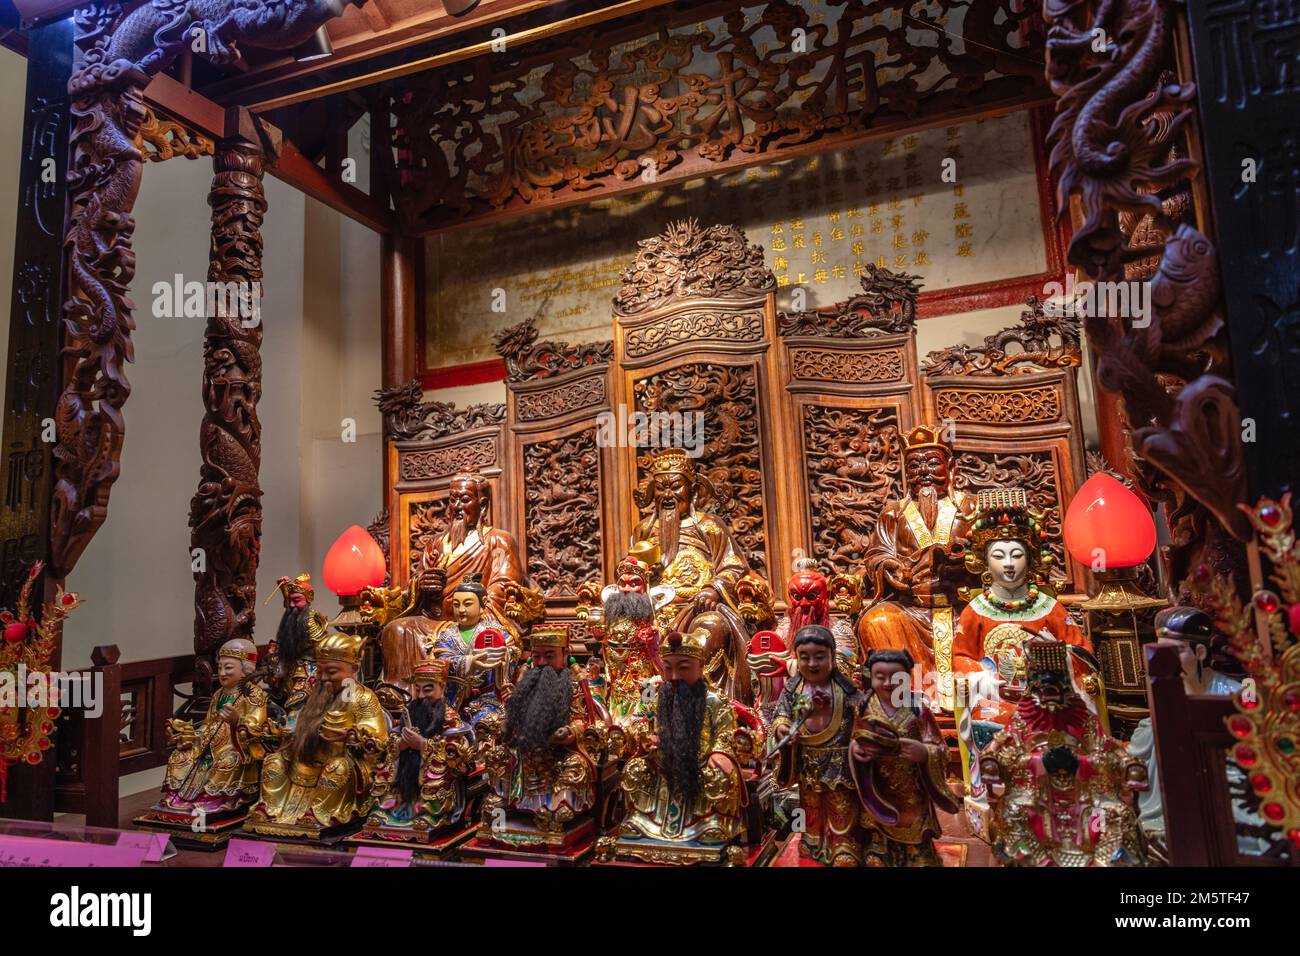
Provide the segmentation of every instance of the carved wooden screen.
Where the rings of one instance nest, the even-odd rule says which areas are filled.
[[[612,541],[605,541],[611,511],[613,461],[610,449],[600,447],[598,417],[610,408],[611,341],[574,345],[551,342],[535,343],[538,332],[531,319],[500,334],[496,344],[507,365],[506,494],[516,519],[514,527],[529,583],[544,594],[548,620],[569,622],[577,642],[583,640],[583,627],[573,616],[579,586],[587,582],[608,582]]]
[[[381,391],[378,404],[385,419],[389,475],[388,506],[390,534],[389,566],[391,583],[405,585],[409,581],[411,569],[426,541],[444,531],[447,491],[451,477],[460,472],[477,472],[488,480],[493,498],[487,523],[514,531],[515,523],[510,501],[503,494],[503,427],[506,411],[501,403],[476,404],[460,410],[450,403],[419,401],[422,395],[418,380],[401,387]]]
[[[864,293],[832,309],[779,315],[781,381],[785,389],[785,429],[796,443],[796,465],[786,468],[794,510],[791,534],[825,572],[858,572],[880,508],[903,491],[902,449],[905,433],[920,422],[921,409],[914,328],[917,287],[913,277],[878,269],[872,264],[863,280]]]
[[[790,543],[779,536],[790,524],[780,508],[788,508],[788,469],[783,467],[788,431],[778,419],[776,359],[771,349],[775,336],[775,278],[765,265],[762,248],[750,244],[735,225],[704,227],[692,220],[669,224],[664,234],[640,242],[636,261],[625,272],[615,303],[615,410],[623,405],[629,415],[636,412],[703,413],[703,445],[695,467],[709,477],[719,497],[706,506],[724,517],[753,570],[773,581],[785,581]],[[619,493],[617,503],[618,548],[626,548],[639,515],[632,493],[647,475],[654,449],[623,444],[617,450]]]
[[[927,414],[934,423],[952,423],[957,454],[955,485],[970,491],[996,487],[1023,486],[1032,505],[1044,513],[1055,559],[1053,576],[1062,591],[1086,592],[1086,571],[1066,555],[1061,536],[1064,512],[1083,477],[1084,461],[1076,377],[1081,358],[1077,323],[1046,315],[1037,298],[1029,297],[1020,325],[987,337],[982,347],[955,346],[929,353],[924,367]],[[1015,342],[1022,350],[1008,354],[1007,347]]]

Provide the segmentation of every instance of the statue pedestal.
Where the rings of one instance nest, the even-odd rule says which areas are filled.
[[[625,835],[612,835],[600,838],[596,845],[597,865],[622,866],[763,866],[776,848],[774,834],[769,834],[767,840],[750,846],[735,842],[722,845],[706,845],[693,842],[677,842],[653,840]]]
[[[167,833],[177,848],[207,851],[215,851],[223,849],[231,837],[247,819],[250,807],[246,806],[228,811],[203,817],[203,825],[196,828],[194,815],[180,811],[170,811],[155,807],[133,819],[132,823],[137,829]]]
[[[545,831],[537,827],[528,816],[510,813],[496,825],[483,824],[478,827],[476,836],[461,848],[460,855],[465,860],[482,862],[490,859],[538,862],[556,866],[571,866],[584,862],[594,849],[597,833],[595,821],[589,814],[582,816],[560,831]]]
[[[255,820],[250,816],[240,831],[240,835],[279,842],[314,845],[333,846],[357,831],[364,825],[365,817],[360,817],[348,823],[324,829],[318,825],[310,823],[282,824],[267,820]]]

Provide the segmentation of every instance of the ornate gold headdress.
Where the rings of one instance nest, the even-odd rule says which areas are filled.
[[[569,643],[569,630],[567,625],[561,624],[550,624],[546,625],[533,627],[529,635],[531,648],[548,647],[568,648]]]
[[[1070,671],[1068,656],[1068,646],[1065,642],[1036,638],[1024,642],[1026,672],[1047,671],[1068,675]]]
[[[651,477],[672,474],[679,474],[693,480],[695,476],[695,467],[693,461],[683,449],[663,449],[656,453],[651,468]]]
[[[433,682],[446,684],[449,674],[450,662],[445,657],[418,661],[407,679],[408,683],[414,684],[422,682]]]
[[[906,437],[904,454],[927,448],[936,448],[942,450],[950,457],[953,452],[951,441],[945,436],[946,426],[919,425],[908,432]]]
[[[706,647],[709,636],[708,632],[702,629],[698,629],[685,635],[677,631],[670,631],[660,646],[659,651],[661,656],[684,656],[696,658],[702,661],[706,659]]]
[[[252,642],[245,639],[235,638],[222,645],[217,654],[218,659],[223,658],[229,658],[253,664],[257,663],[258,655],[256,647]]]
[[[291,596],[296,593],[304,595],[309,606],[314,603],[314,589],[310,581],[310,574],[305,572],[292,579],[284,575],[277,580],[276,590],[282,594],[285,607],[288,607]],[[272,598],[268,597],[267,602]]]
[[[1043,541],[1043,516],[1029,508],[1026,492],[1018,487],[978,491],[976,501],[976,516],[972,525],[971,546],[966,553],[966,567],[973,572],[981,575],[986,569],[986,548],[993,541],[1018,541],[1025,545],[1031,573],[1044,570],[1051,564],[1052,558]]]
[[[623,560],[617,565],[615,575],[617,580],[627,575],[637,575],[648,588],[655,567],[659,564],[660,556],[660,549],[658,543],[653,541],[639,541],[634,543]]]
[[[335,631],[328,634],[318,642],[315,652],[317,662],[328,660],[359,666],[361,662],[365,640],[364,636]]]

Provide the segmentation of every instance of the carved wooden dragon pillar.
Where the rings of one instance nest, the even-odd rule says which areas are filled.
[[[132,210],[141,182],[142,155],[136,141],[146,114],[142,93],[152,77],[167,67],[200,29],[213,62],[228,63],[239,59],[239,45],[288,50],[308,38],[326,21],[341,14],[348,0],[150,0],[132,6],[106,1],[76,11],[76,63],[69,84],[73,118],[68,179],[70,215],[65,244],[69,274],[69,295],[63,306],[65,353],[73,365],[56,409],[55,485],[51,511],[51,571],[59,580],[67,576],[106,517],[110,489],[117,478],[125,430],[122,409],[131,390],[123,369],[132,358],[133,305],[127,293],[135,272]]]
[[[261,345],[263,333],[259,308],[252,308],[261,288],[263,243],[260,229],[267,206],[263,189],[264,155],[259,144],[236,138],[221,140],[214,158],[215,176],[209,196],[213,216],[208,280],[239,292],[239,302],[225,301],[208,316],[204,349],[204,414],[200,432],[201,460],[199,486],[190,506],[191,547],[202,550],[196,558],[195,647],[201,669],[224,642],[236,637],[252,640],[262,513],[259,479],[261,426],[256,409],[261,392]]]
[[[1202,562],[1222,571],[1240,571],[1241,543],[1249,537],[1249,524],[1235,506],[1246,498],[1246,477],[1236,390],[1229,377],[1216,248],[1183,214],[1187,207],[1171,200],[1200,169],[1199,161],[1189,156],[1183,132],[1191,119],[1195,85],[1177,81],[1173,49],[1178,4],[1171,0],[1046,0],[1043,13],[1049,25],[1047,75],[1058,101],[1050,136],[1052,169],[1060,178],[1060,207],[1065,210],[1074,196],[1081,220],[1070,245],[1068,259],[1095,280],[1111,282],[1146,278],[1150,294],[1150,324],[1103,316],[1087,317],[1084,327],[1096,356],[1099,384],[1122,395],[1138,482],[1151,497],[1165,504],[1173,541],[1166,553],[1171,580],[1178,581]]]

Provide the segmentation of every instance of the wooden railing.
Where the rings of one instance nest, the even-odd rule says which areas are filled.
[[[166,722],[191,702],[195,657],[191,654],[121,664],[117,645],[97,646],[92,653],[91,678],[102,681],[102,712],[94,719],[78,708],[65,711],[58,720],[55,812],[83,813],[89,826],[118,827],[119,777],[164,765],[168,755]]]

